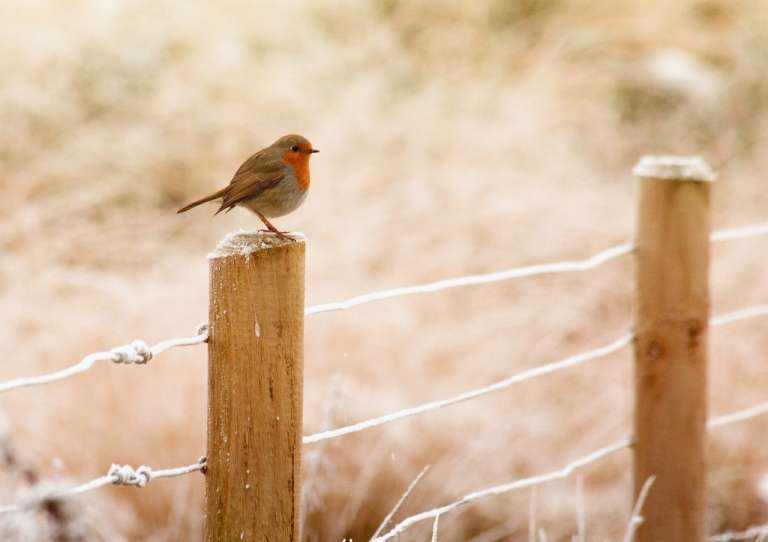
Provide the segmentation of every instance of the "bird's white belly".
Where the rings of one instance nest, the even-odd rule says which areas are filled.
[[[240,203],[240,205],[248,208],[253,211],[257,211],[269,218],[278,217],[288,214],[300,206],[306,198],[308,190],[301,187],[294,176],[290,175],[283,179],[280,183],[264,192],[257,197]]]

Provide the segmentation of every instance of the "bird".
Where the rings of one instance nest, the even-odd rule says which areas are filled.
[[[236,206],[242,206],[254,212],[264,224],[268,230],[284,240],[291,238],[276,228],[268,219],[283,216],[297,209],[306,198],[310,184],[309,160],[311,155],[320,151],[314,148],[308,139],[298,134],[290,134],[281,137],[269,146],[256,152],[241,165],[226,187],[182,207],[177,213],[183,213],[203,203],[221,198],[221,204],[214,216],[224,211],[228,212]]]

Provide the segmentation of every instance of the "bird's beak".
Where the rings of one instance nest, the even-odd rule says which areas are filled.
[[[309,153],[316,153],[321,152],[317,149],[311,149],[310,148]]]

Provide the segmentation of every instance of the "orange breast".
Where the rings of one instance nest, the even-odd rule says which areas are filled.
[[[306,190],[309,186],[310,182],[309,161],[309,155],[304,153],[298,153],[289,151],[283,154],[283,160],[288,164],[292,166],[298,182],[302,189]]]

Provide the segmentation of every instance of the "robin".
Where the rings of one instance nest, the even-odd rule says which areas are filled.
[[[309,160],[311,154],[318,152],[306,138],[300,135],[291,134],[281,137],[271,145],[257,152],[242,164],[226,187],[181,208],[176,213],[184,212],[203,203],[221,198],[223,202],[215,214],[230,210],[238,205],[245,207],[256,213],[267,229],[283,239],[291,239],[278,229],[267,219],[286,215],[299,207],[306,197],[310,183]]]

